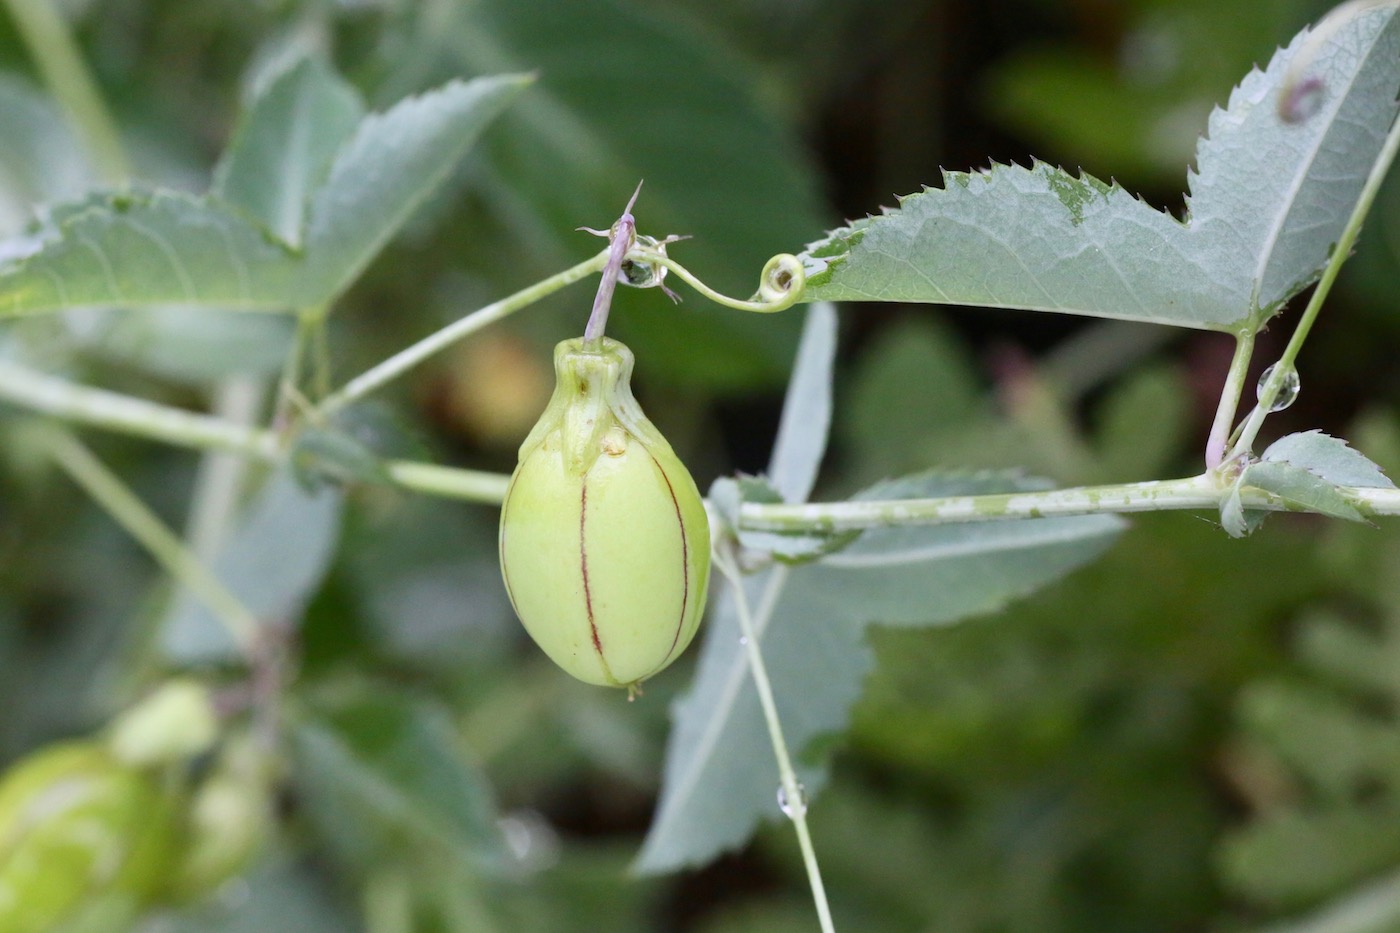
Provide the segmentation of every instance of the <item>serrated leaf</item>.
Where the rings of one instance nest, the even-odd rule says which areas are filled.
[[[161,191],[94,195],[81,202],[56,206],[40,235],[23,240],[24,253],[0,264],[0,317],[92,306],[132,308],[162,305],[210,306],[239,310],[287,311],[326,304],[350,283],[425,198],[439,185],[484,127],[527,82],[524,77],[504,76],[454,82],[363,119],[351,139],[339,150],[309,208],[304,251],[297,252],[221,198]]]
[[[31,243],[33,253],[0,264],[0,317],[92,306],[129,307],[186,304],[243,310],[282,311],[297,307],[304,289],[300,257],[217,198],[164,191],[115,194],[97,194],[56,211],[52,226]]]
[[[342,496],[330,488],[308,493],[293,477],[287,469],[273,475],[247,508],[240,523],[221,548],[210,569],[256,617],[268,623],[296,622],[302,606],[319,585],[333,556],[339,530]],[[178,663],[203,663],[226,660],[238,655],[230,636],[206,607],[191,592],[180,590],[162,627],[166,655]]]
[[[826,779],[821,755],[812,748],[814,739],[842,730],[872,661],[862,633],[869,622],[899,625],[941,624],[995,610],[1100,554],[1123,524],[1111,516],[934,527],[874,529],[843,551],[802,567],[775,567],[744,581],[788,741],[797,754],[810,797]],[[659,872],[702,863],[745,842],[761,819],[776,817],[777,771],[743,650],[732,591],[726,590],[710,624],[693,687],[675,704],[660,803],[636,867],[643,872]],[[885,498],[972,494],[1037,487],[1041,484],[1002,474],[955,476],[924,475],[871,488],[868,494]]]
[[[319,59],[302,59],[265,84],[241,122],[214,173],[213,192],[250,213],[285,242],[299,246],[310,194],[321,186],[333,156],[364,116],[364,108],[357,92]]]
[[[384,113],[367,116],[337,154],[311,204],[305,238],[313,295],[308,304],[322,304],[332,299],[354,279],[419,206],[445,179],[480,133],[531,80],[528,76],[506,75],[451,82],[433,91],[403,100]]]
[[[342,706],[326,717],[301,722],[293,729],[293,751],[298,762],[297,779],[314,824],[340,855],[363,870],[384,865],[386,860],[446,855],[468,869],[494,868],[504,862],[504,846],[496,824],[493,798],[484,775],[459,752],[460,740],[447,715],[437,707],[380,691]]]
[[[1246,470],[1243,479],[1244,483],[1277,495],[1291,507],[1303,511],[1314,512],[1332,517],[1356,521],[1364,520],[1362,513],[1329,481],[1304,468],[1285,462],[1256,462]]]
[[[1400,23],[1392,6],[1364,11],[1319,42],[1306,76],[1323,87],[1319,110],[1303,121],[1286,124],[1279,115],[1281,89],[1289,64],[1310,39],[1306,31],[1275,56],[1266,71],[1247,75],[1224,111],[1216,111],[1198,151],[1199,172],[1191,177],[1190,217],[1186,224],[1147,206],[1120,188],[1037,163],[1028,168],[1000,166],[975,174],[945,173],[943,188],[905,197],[898,208],[848,226],[809,246],[804,256],[809,275],[808,300],[876,300],[950,303],[1064,312],[1226,331],[1260,324],[1321,272],[1352,208],[1395,114],[1400,80]]]
[[[783,410],[767,474],[783,500],[790,503],[805,502],[815,483],[828,440],[832,408],[832,372],[836,351],[837,319],[835,309],[829,303],[816,303],[808,309],[796,360],[785,398]]]
[[[1330,483],[1347,486],[1394,488],[1394,483],[1384,474],[1379,466],[1348,445],[1345,440],[1328,435],[1318,430],[1286,435],[1266,449],[1261,458],[1265,462],[1285,462],[1308,470]]]

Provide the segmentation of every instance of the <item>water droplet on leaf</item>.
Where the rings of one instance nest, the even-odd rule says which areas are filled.
[[[777,802],[782,812],[791,819],[796,819],[805,816],[807,809],[807,800],[804,787],[799,781],[796,785],[796,794],[790,800],[785,786],[780,784],[777,791]]]
[[[1283,410],[1291,406],[1296,400],[1300,391],[1300,379],[1295,369],[1289,368],[1285,375],[1277,395],[1269,408],[1271,412]],[[1257,384],[1257,398],[1262,399],[1265,390],[1276,369],[1277,364],[1273,364],[1262,373]]]
[[[739,641],[740,646],[747,646],[749,642],[748,636],[740,636]]]

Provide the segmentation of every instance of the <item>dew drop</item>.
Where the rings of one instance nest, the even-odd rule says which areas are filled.
[[[797,819],[805,816],[807,809],[807,800],[804,787],[799,781],[796,785],[797,792],[794,798],[790,800],[785,787],[780,784],[777,791],[777,802],[782,812],[791,819]]]
[[[618,273],[618,282],[624,285],[640,288],[661,287],[668,272],[667,267],[658,262],[649,262],[634,260],[627,260],[621,266]],[[638,234],[635,240],[641,245],[662,256],[666,255],[665,243],[649,236]]]
[[[1290,368],[1286,374],[1278,393],[1269,409],[1271,412],[1283,410],[1291,406],[1296,400],[1300,391],[1300,379],[1295,369]],[[1274,374],[1277,364],[1272,364],[1261,375],[1256,387],[1257,397],[1261,398],[1269,381]]]
[[[743,636],[741,635],[738,641],[741,646],[747,646],[749,642],[748,636]]]

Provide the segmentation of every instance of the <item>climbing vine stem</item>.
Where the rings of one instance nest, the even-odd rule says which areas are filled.
[[[760,643],[762,633],[753,616],[735,556],[735,543],[730,535],[719,535],[714,552],[714,565],[726,579],[734,595],[736,611],[752,676],[779,770],[781,808],[793,823],[823,933],[834,933],[834,927],[819,865],[807,822],[807,804],[804,790],[798,781],[783,731]],[[779,567],[777,574],[786,572]]]

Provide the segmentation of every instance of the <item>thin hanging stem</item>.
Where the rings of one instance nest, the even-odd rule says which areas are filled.
[[[781,785],[787,805],[784,810],[793,823],[823,933],[834,933],[834,925],[817,858],[806,819],[807,809],[804,792],[798,781],[784,735],[751,611],[738,569],[733,560],[732,541],[724,540],[715,549],[715,566],[727,579],[735,594],[737,614],[750,664],[750,670],[763,712],[780,774]]]
[[[126,186],[130,177],[130,170],[117,127],[111,116],[72,36],[53,0],[5,0],[14,21],[51,94],[67,112],[72,124],[83,143],[92,164],[107,183],[114,186]]]
[[[329,417],[407,372],[425,360],[473,333],[603,268],[609,257],[609,250],[604,250],[589,259],[476,311],[400,351],[348,382],[344,387],[328,396],[317,408],[322,416]]]
[[[1217,509],[1221,492],[1217,479],[1209,473],[1190,478],[1026,492],[907,500],[863,500],[829,503],[791,504],[743,503],[739,524],[743,529],[829,533],[875,527],[961,523],[1071,515]],[[0,359],[0,398],[32,410],[79,423],[188,448],[232,451],[270,463],[279,462],[285,454],[275,434],[216,417],[175,408],[97,388],[81,386]],[[391,480],[404,488],[430,495],[488,504],[500,504],[510,479],[507,475],[404,460],[390,460],[383,465]],[[1342,494],[1367,516],[1400,515],[1400,490],[1377,487],[1338,487]],[[1240,491],[1245,508],[1274,511],[1308,511],[1303,506],[1247,485]]]
[[[51,424],[31,428],[58,465],[123,527],[173,577],[197,596],[223,625],[246,658],[254,659],[261,626],[257,619],[232,592],[197,559],[183,541],[69,431]]]

